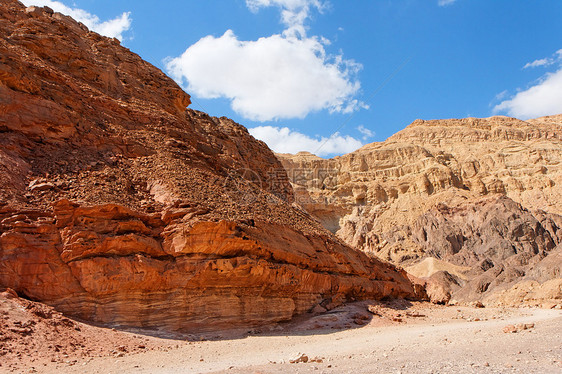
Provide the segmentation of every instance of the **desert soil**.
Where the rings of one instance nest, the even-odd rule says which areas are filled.
[[[562,311],[558,309],[445,307],[418,303],[411,304],[363,302],[345,306],[324,314],[303,317],[293,322],[264,329],[218,335],[171,337],[146,337],[138,334],[88,326],[82,328],[96,345],[105,344],[106,353],[97,355],[76,354],[54,360],[38,351],[32,353],[34,361],[29,357],[20,357],[0,367],[0,372],[81,373],[412,373],[520,373],[525,372],[562,373]],[[308,362],[290,363],[304,354]],[[503,332],[509,326],[516,327],[517,332]],[[142,350],[135,346],[142,343]],[[118,349],[124,345],[128,349]]]

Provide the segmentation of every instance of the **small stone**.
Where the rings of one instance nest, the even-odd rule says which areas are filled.
[[[378,307],[378,306],[373,305],[369,305],[367,308],[368,311],[374,315],[379,316],[381,316],[381,313]]]
[[[309,361],[309,357],[305,354],[300,354],[298,358],[288,361],[291,363],[307,363]]]
[[[327,311],[327,309],[318,304],[310,311],[315,314],[319,314],[323,313]]]
[[[504,333],[516,333],[518,332],[517,328],[513,325],[508,325],[504,327],[503,330]]]
[[[55,188],[55,186],[54,184],[49,182],[45,182],[33,184],[33,181],[30,185],[30,191],[34,192],[35,191],[44,191],[49,190]]]

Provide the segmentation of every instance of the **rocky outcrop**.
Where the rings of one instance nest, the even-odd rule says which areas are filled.
[[[0,250],[0,287],[10,287],[23,296],[46,303],[69,315],[114,325],[185,331],[238,327],[287,320],[318,305],[330,308],[346,300],[389,297],[414,297],[414,288],[403,271],[353,250],[318,224],[294,202],[293,191],[281,164],[265,144],[252,138],[245,128],[226,118],[215,118],[188,108],[190,97],[163,73],[111,39],[100,36],[70,18],[43,8],[26,8],[15,0],[6,0],[0,7]]]
[[[562,116],[551,116],[526,122],[506,117],[494,117],[487,119],[474,119],[427,121],[418,120],[384,142],[370,144],[353,153],[327,160],[309,154],[279,155],[293,184],[297,202],[318,218],[321,223],[349,244],[366,252],[404,266],[412,266],[427,258],[443,260],[451,269],[460,266],[472,269],[465,280],[452,273],[436,277],[435,282],[442,294],[452,293],[454,297],[464,300],[482,299],[524,278],[534,262],[547,257],[560,241],[562,184]],[[428,276],[447,269],[439,269]]]
[[[443,204],[419,217],[414,224],[406,229],[410,231],[410,239],[427,255],[445,261],[440,271],[429,273],[430,283],[449,284],[445,288],[452,287],[444,301],[451,299],[464,300],[487,300],[493,294],[510,287],[522,280],[531,280],[543,282],[558,277],[555,269],[550,269],[550,276],[535,267],[544,260],[546,265],[556,258],[555,248],[560,242],[562,217],[557,215],[541,213],[532,214],[507,197],[491,197],[465,203],[451,208]],[[437,278],[437,283],[433,278],[440,272],[446,273],[446,277]],[[415,265],[410,268],[414,273],[419,265]],[[460,268],[465,270],[461,273],[454,271]],[[453,275],[459,278],[445,280]],[[518,303],[515,298],[510,304]]]
[[[49,303],[65,313],[88,320],[121,325],[180,331],[194,331],[209,328],[215,329],[286,320],[319,304],[330,304],[334,295],[342,300],[368,297],[409,296],[410,290],[402,275],[390,266],[366,260],[362,255],[334,241],[327,235],[305,235],[290,227],[264,221],[252,222],[220,220],[216,222],[203,220],[199,208],[169,208],[160,213],[145,214],[114,204],[86,207],[63,200],[54,205],[53,213],[32,214],[28,212],[5,215],[2,221],[0,280],[4,286],[12,288],[29,297]]]

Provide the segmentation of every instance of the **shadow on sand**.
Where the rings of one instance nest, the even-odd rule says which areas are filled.
[[[410,310],[413,304],[409,300],[399,299],[393,300],[371,300],[348,303],[328,311],[317,313],[310,312],[295,317],[290,321],[258,326],[247,326],[249,327],[217,331],[212,329],[195,331],[187,333],[177,333],[136,328],[130,328],[119,326],[110,326],[97,324],[86,321],[80,321],[97,327],[114,329],[125,332],[165,339],[195,342],[200,341],[213,341],[242,339],[252,336],[294,336],[327,335],[342,331],[361,328],[369,324],[381,325],[396,324],[402,323],[405,317],[426,317]]]

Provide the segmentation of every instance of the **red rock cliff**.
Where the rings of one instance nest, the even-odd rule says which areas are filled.
[[[100,36],[70,18],[43,8],[26,8],[15,0],[4,0],[0,9],[0,287],[10,287],[26,297],[45,302],[70,315],[109,324],[176,330],[231,327],[286,320],[319,304],[329,306],[345,300],[388,297],[411,297],[415,293],[404,272],[349,248],[293,203],[293,192],[282,166],[265,144],[252,138],[245,128],[225,118],[214,118],[188,108],[190,97],[163,73],[111,39]]]

